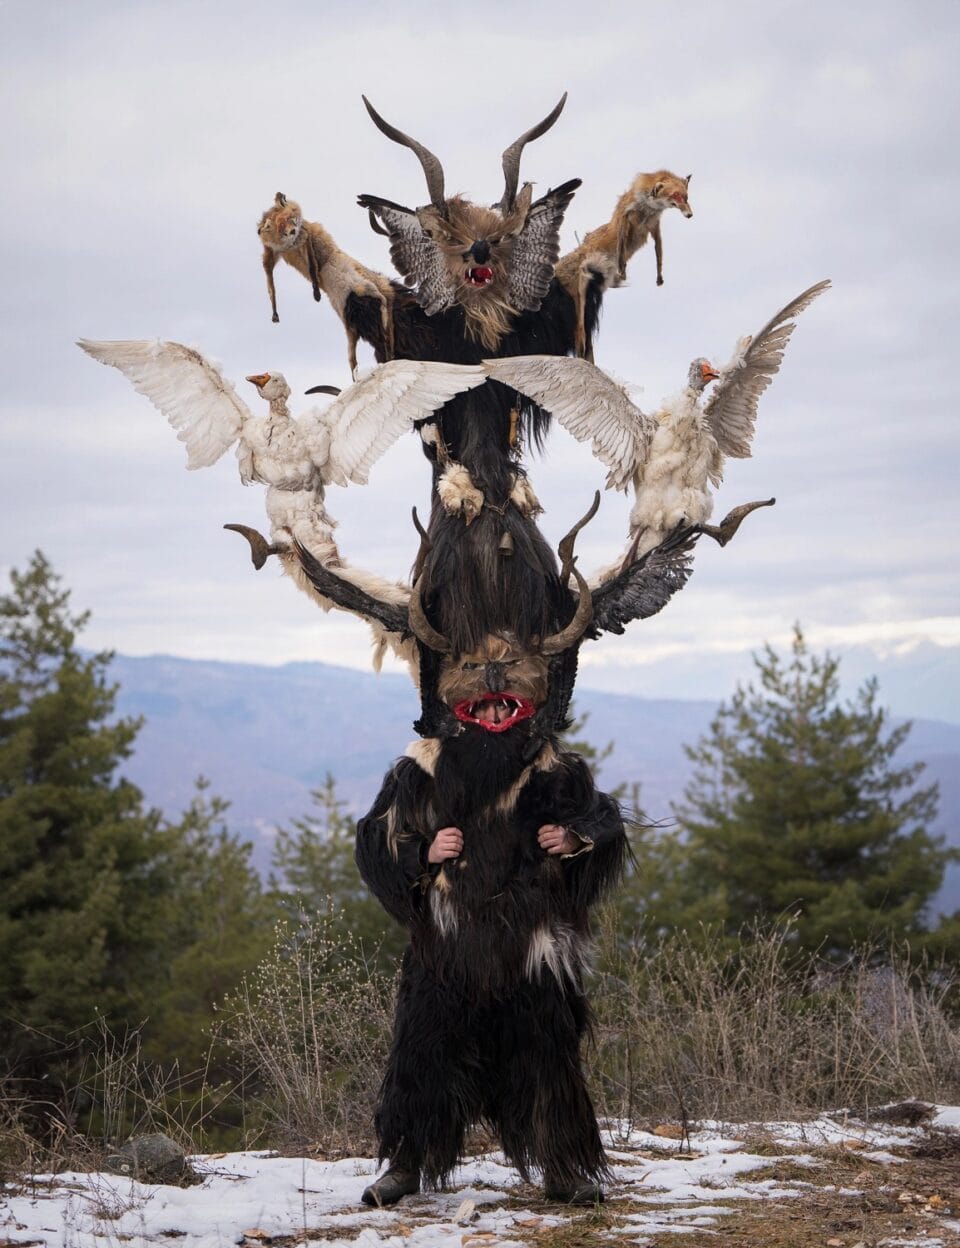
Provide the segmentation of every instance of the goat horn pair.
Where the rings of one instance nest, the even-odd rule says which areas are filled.
[[[428,191],[432,203],[445,218],[447,211],[444,193],[444,174],[440,160],[424,146],[389,123],[378,113],[366,97],[361,96],[372,121],[384,135],[396,143],[409,147],[417,156],[424,170]],[[502,165],[505,181],[504,194],[499,205],[501,213],[510,212],[514,208],[519,180],[520,157],[526,144],[540,137],[554,125],[565,104],[568,94],[564,92],[557,105],[542,121],[522,135],[502,153]]]
[[[599,491],[597,491],[590,509],[562,540],[560,552],[563,562],[563,584],[571,573],[577,582],[579,597],[574,616],[565,628],[544,638],[538,652],[547,657],[559,654],[577,642],[589,626],[593,615],[593,601],[589,585],[576,567],[573,548],[576,535],[593,516],[599,505]],[[447,654],[452,650],[449,640],[427,621],[422,601],[422,562],[418,555],[416,578],[408,606],[408,626],[420,642],[436,652]],[[429,541],[417,518],[414,508],[414,521],[422,537],[421,554],[423,554],[423,544]]]
[[[539,648],[540,655],[550,657],[559,654],[579,640],[591,622],[593,611],[591,591],[586,581],[574,565],[572,571],[579,587],[579,600],[574,616],[566,627],[546,637]],[[443,654],[449,654],[452,648],[449,640],[428,622],[422,603],[422,575],[414,584],[408,606],[408,618],[409,628],[421,643],[433,651]]]

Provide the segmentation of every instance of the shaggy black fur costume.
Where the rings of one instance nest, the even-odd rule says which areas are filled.
[[[408,929],[392,1047],[375,1117],[381,1157],[406,1170],[419,1171],[429,1185],[443,1184],[462,1156],[467,1128],[482,1120],[498,1134],[506,1156],[524,1177],[539,1168],[550,1191],[605,1177],[606,1163],[578,1051],[590,1017],[581,982],[587,954],[589,907],[620,878],[628,847],[617,802],[596,789],[583,758],[546,740],[531,759],[530,727],[523,723],[500,735],[469,726],[454,738],[419,741],[393,766],[371,811],[358,825],[357,860],[362,876],[388,912]],[[438,829],[459,826],[465,839],[461,856],[440,866],[428,866],[428,849]],[[537,832],[546,823],[562,824],[576,835],[582,847],[571,856],[549,855],[538,846]]]
[[[533,519],[522,515],[509,499],[524,442],[540,447],[551,417],[525,398],[493,380],[451,399],[435,416],[438,441],[423,444],[437,477],[450,460],[463,465],[487,502],[480,517],[467,527],[459,517],[448,516],[434,494],[429,531],[432,546],[423,564],[431,603],[431,620],[459,651],[473,650],[490,632],[507,630],[524,641],[558,629],[571,613],[571,597],[559,589],[552,555]],[[485,358],[533,354],[563,355],[574,352],[575,318],[572,299],[554,279],[539,310],[516,313],[512,326],[494,351],[469,338],[461,306],[427,316],[410,292],[398,285],[394,311],[395,357],[474,365]],[[377,361],[387,360],[379,302],[351,294],[346,305],[347,324],[374,347]],[[587,329],[591,337],[598,320],[601,294],[587,298]]]

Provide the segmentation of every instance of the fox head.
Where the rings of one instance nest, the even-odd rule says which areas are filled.
[[[281,192],[277,192],[273,206],[264,212],[258,225],[258,234],[264,246],[274,251],[284,251],[296,246],[300,242],[303,225],[302,212],[299,204],[289,199]]]

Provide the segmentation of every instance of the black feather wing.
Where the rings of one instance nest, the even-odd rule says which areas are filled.
[[[513,306],[519,311],[537,311],[549,288],[560,252],[559,231],[565,211],[582,180],[573,179],[548,192],[530,205],[524,227],[514,241],[510,274],[510,299]]]
[[[676,593],[684,587],[692,572],[693,549],[702,531],[696,526],[678,526],[667,538],[626,569],[593,591],[593,626],[596,630],[622,634],[627,624],[634,620],[648,618],[658,613]]]
[[[294,548],[302,569],[310,582],[320,595],[332,601],[339,607],[364,619],[378,621],[388,632],[401,634],[408,631],[407,609],[380,600],[340,577],[322,564],[300,542],[294,541]]]

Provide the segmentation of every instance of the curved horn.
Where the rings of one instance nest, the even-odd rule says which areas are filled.
[[[420,521],[415,505],[412,509],[413,523],[420,536],[420,544],[414,566],[412,579],[415,583],[419,581],[428,554],[432,547],[432,543],[427,532]]]
[[[412,588],[408,608],[408,621],[409,627],[419,641],[430,649],[440,653],[450,653],[451,648],[450,642],[430,624],[426,617],[422,604],[421,593],[422,577],[418,577]]]
[[[544,656],[553,656],[567,649],[580,639],[590,624],[593,614],[593,605],[591,591],[586,581],[573,563],[571,570],[577,582],[579,591],[579,599],[576,611],[570,623],[562,630],[545,638],[540,648],[540,653]]]
[[[361,96],[366,108],[375,125],[392,141],[410,148],[417,156],[423,168],[431,201],[436,208],[446,217],[446,205],[444,195],[444,174],[440,161],[424,146],[391,125],[380,116],[366,97]]]
[[[540,137],[551,128],[561,113],[567,98],[565,91],[557,105],[540,123],[526,132],[505,150],[502,155],[502,165],[505,181],[505,190],[499,206],[501,213],[505,214],[514,208],[519,179],[520,158],[526,144]]]
[[[558,548],[558,553],[562,561],[560,580],[562,585],[566,585],[568,579],[574,563],[574,557],[573,553],[576,538],[581,529],[595,516],[600,504],[600,491],[596,490],[592,504],[585,515],[577,522],[560,542]]]

